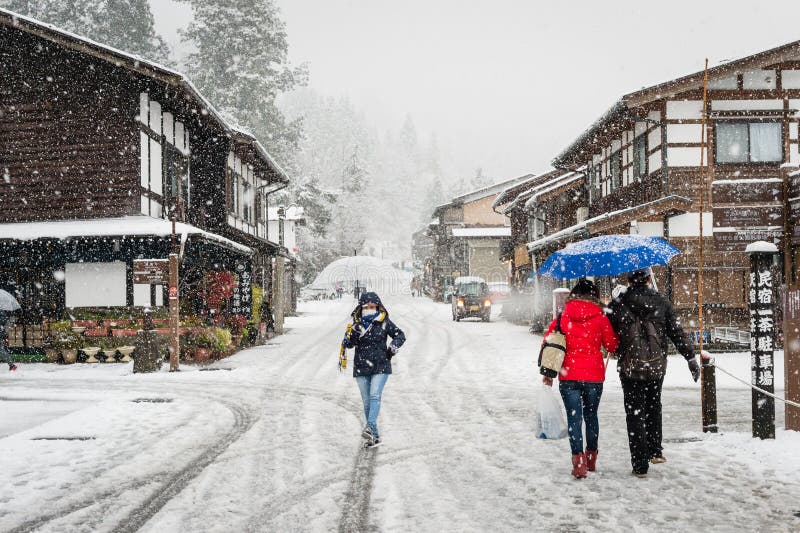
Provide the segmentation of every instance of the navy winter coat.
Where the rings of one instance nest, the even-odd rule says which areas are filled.
[[[349,336],[345,336],[345,348],[355,348],[355,354],[353,368],[353,377],[378,374],[392,374],[392,368],[388,353],[387,341],[389,337],[393,340],[389,346],[395,351],[404,344],[406,339],[404,333],[388,318],[388,314],[375,293],[366,293],[360,298],[377,304],[379,312],[378,316],[372,320],[364,320],[361,316],[361,303],[353,312],[353,328]]]

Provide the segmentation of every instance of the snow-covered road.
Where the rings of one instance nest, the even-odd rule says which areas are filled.
[[[337,350],[352,300],[306,303],[300,316],[288,319],[289,332],[266,346],[243,352],[202,372],[188,366],[179,374],[132,375],[130,365],[25,366],[15,374],[0,374],[0,531],[489,531],[653,531],[704,530],[792,531],[800,528],[799,435],[779,429],[776,441],[755,441],[749,437],[750,392],[720,378],[719,402],[721,435],[700,434],[699,392],[682,360],[672,360],[664,394],[667,464],[654,466],[647,480],[631,478],[620,386],[612,367],[601,404],[601,442],[598,472],[581,482],[571,479],[568,442],[535,440],[533,430],[539,385],[534,364],[536,339],[521,327],[501,322],[451,322],[449,306],[403,296],[386,299],[393,319],[408,335],[386,388],[380,425],[385,444],[376,450],[362,450],[360,435],[363,414],[353,377],[336,372]],[[725,356],[726,365],[746,378],[746,356]],[[784,411],[779,405],[777,423],[782,428]]]

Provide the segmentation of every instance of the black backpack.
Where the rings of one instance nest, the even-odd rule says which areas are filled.
[[[661,338],[653,322],[634,313],[628,312],[622,331],[617,332],[621,342],[618,351],[618,372],[622,378],[639,381],[650,380],[660,380],[665,376],[667,363],[666,353],[661,342]]]

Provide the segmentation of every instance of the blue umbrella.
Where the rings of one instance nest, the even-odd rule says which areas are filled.
[[[638,235],[605,235],[566,245],[568,246],[552,254],[538,270],[537,274],[560,279],[573,279],[591,276],[612,276],[657,265],[664,265],[681,251],[662,238]]]

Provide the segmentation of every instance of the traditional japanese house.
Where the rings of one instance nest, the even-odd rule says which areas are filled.
[[[166,302],[164,281],[155,266],[173,250],[181,252],[181,293],[199,312],[203,304],[190,287],[211,270],[229,270],[240,279],[228,310],[249,318],[253,283],[269,289],[272,259],[282,252],[267,231],[267,194],[286,186],[289,179],[254,136],[232,127],[181,73],[0,8],[0,172],[0,285],[17,292],[23,306],[23,322],[31,324],[62,316],[66,308],[160,306]]]
[[[497,195],[510,185],[523,181],[524,177],[500,183],[456,197],[448,203],[436,207],[433,214],[433,222],[429,225],[428,234],[433,240],[433,255],[430,266],[434,292],[443,298],[455,277],[469,275],[482,277],[487,281],[508,281],[508,262],[499,262],[503,250],[507,248],[511,232],[508,219],[504,215],[493,210],[492,206]]]
[[[522,182],[509,187],[498,195],[493,203],[493,208],[496,212],[504,214],[509,220],[511,231],[510,244],[501,257],[501,261],[510,261],[510,284],[519,287],[526,285],[533,271],[531,257],[527,249],[527,243],[546,234],[548,226],[548,202],[536,202],[533,211],[527,207],[529,200],[540,193],[545,193],[551,186],[564,182],[568,178],[578,177],[577,173],[553,170],[545,173],[525,176]],[[563,195],[552,208],[550,218],[550,230],[558,226],[561,214],[570,210],[561,208],[559,203],[569,199],[570,195]],[[566,185],[571,185],[580,190],[580,179],[569,180]],[[578,194],[572,197],[578,199],[582,196]]]
[[[702,240],[705,252],[703,280],[704,322],[709,326],[746,325],[746,244],[758,240],[781,241],[784,227],[784,185],[780,170],[782,163],[798,163],[798,111],[800,107],[800,40],[708,69],[707,101],[708,141],[707,157],[702,147],[703,95],[703,71],[625,95],[554,159],[558,168],[586,169],[586,220],[560,232],[532,240],[528,248],[534,253],[550,245],[562,245],[577,236],[635,232],[666,237],[683,251],[667,268],[657,269],[655,277],[687,320],[697,316],[698,243]],[[700,190],[704,193],[701,237]]]

